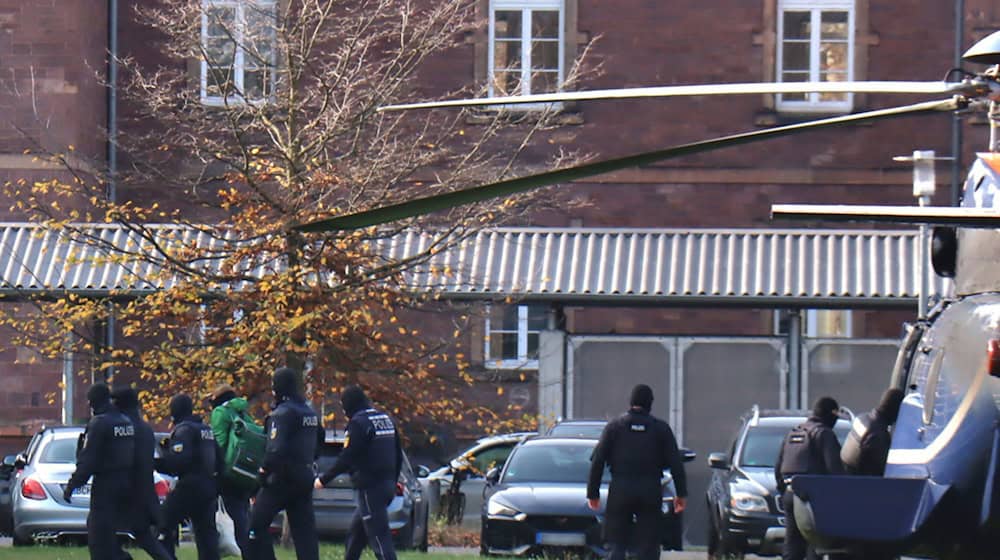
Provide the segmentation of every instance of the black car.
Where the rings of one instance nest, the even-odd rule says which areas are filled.
[[[15,477],[16,467],[16,455],[9,455],[4,457],[2,463],[0,463],[0,535],[8,535],[12,534],[13,528],[13,519],[12,496],[11,491]]]
[[[728,453],[718,452],[709,454],[708,462],[714,473],[707,491],[708,513],[708,555],[710,559],[738,559],[747,554],[770,556],[781,554],[785,533],[785,518],[777,492],[774,470],[783,439],[789,431],[806,420],[810,412],[803,410],[763,410],[756,406],[740,419],[741,424]],[[841,418],[834,429],[842,443],[850,428],[850,421]]]
[[[528,439],[516,446],[502,469],[493,469],[488,473],[484,504],[482,509],[481,555],[512,555],[521,556],[567,552],[589,555],[605,555],[607,546],[602,537],[603,508],[606,501],[610,473],[606,471],[601,490],[602,512],[596,513],[587,507],[586,490],[590,467],[590,458],[597,440],[592,438],[547,436]],[[662,482],[663,507],[666,512],[671,509],[674,496],[672,477],[665,476]],[[665,516],[665,523],[673,523],[673,519]],[[664,532],[670,532],[671,524]]]

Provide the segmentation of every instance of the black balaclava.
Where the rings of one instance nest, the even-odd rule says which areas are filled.
[[[651,410],[651,406],[654,399],[652,390],[647,384],[638,384],[632,389],[630,400],[630,406],[643,409],[647,413]]]
[[[272,378],[272,387],[276,398],[279,403],[287,399],[294,398],[301,398],[300,387],[300,375],[298,371],[289,367],[282,367],[275,371]]]
[[[173,421],[176,424],[192,416],[193,414],[193,402],[190,396],[186,394],[178,394],[171,399],[169,404],[170,414]]]
[[[896,422],[904,394],[902,390],[897,388],[891,388],[884,393],[879,404],[876,408],[877,414],[889,424],[893,424]]]
[[[368,408],[370,405],[367,397],[362,388],[356,385],[352,385],[345,388],[341,394],[341,400],[343,408],[349,418],[359,411]]]
[[[111,399],[114,405],[120,410],[124,412],[131,412],[138,411],[140,405],[136,391],[130,387],[126,387],[115,388],[111,393]]]
[[[109,388],[104,383],[97,383],[90,387],[87,393],[87,399],[93,414],[99,414],[104,412],[111,406],[111,394]]]
[[[826,425],[832,428],[836,424],[840,407],[836,400],[827,396],[825,397],[820,397],[815,403],[812,410],[812,415]]]

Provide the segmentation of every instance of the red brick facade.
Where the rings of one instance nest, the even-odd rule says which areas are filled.
[[[776,203],[912,203],[909,168],[891,157],[930,148],[945,156],[950,151],[950,116],[942,115],[813,132],[622,172],[558,187],[567,196],[588,204],[577,211],[537,215],[533,224],[633,227],[798,227],[802,224],[770,222],[769,207]],[[106,93],[95,77],[105,69],[107,42],[107,3],[93,0],[0,0],[0,115],[0,175],[6,179],[42,177],[49,172],[21,152],[30,146],[21,131],[55,148],[72,143],[81,153],[99,157],[104,151],[103,130],[106,124]],[[566,0],[574,5],[577,40],[597,39],[587,65],[603,64],[603,73],[582,83],[584,89],[695,83],[760,82],[773,72],[773,41],[765,18],[774,10],[774,0],[706,0],[663,3],[644,0]],[[580,123],[545,134],[528,160],[540,161],[545,152],[559,146],[604,159],[754,129],[764,122],[782,122],[763,96],[756,96],[581,103],[574,111]],[[947,2],[874,2],[858,0],[859,21],[863,20],[864,75],[873,80],[939,80],[953,64],[953,5]],[[598,308],[568,310],[571,332],[754,335],[771,333],[771,310],[630,309],[626,312]],[[61,363],[47,362],[30,366],[16,359],[16,348],[0,352],[0,424],[58,416],[58,406],[45,403],[45,394],[56,391]],[[428,62],[421,95],[432,96],[470,83],[482,62],[475,60],[483,33],[469,31],[467,45]],[[855,314],[856,337],[894,337],[913,312],[860,311]],[[986,0],[966,1],[966,46],[1000,26],[1000,6]],[[131,3],[122,2],[121,51],[155,61],[157,44],[131,21]],[[857,111],[919,101],[927,97],[872,95],[857,97]],[[965,162],[986,143],[987,127],[965,124]],[[939,166],[940,202],[947,201],[948,165]],[[5,219],[18,219],[3,206],[0,213]],[[470,347],[480,343],[470,334]]]

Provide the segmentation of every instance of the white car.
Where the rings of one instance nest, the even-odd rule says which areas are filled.
[[[72,499],[68,504],[63,498],[63,490],[75,468],[77,443],[84,430],[82,426],[59,426],[44,428],[33,437],[25,453],[18,457],[15,465],[17,469],[12,486],[13,542],[15,546],[29,545],[38,542],[62,541],[70,538],[85,539],[87,533],[86,520],[89,510],[89,483],[75,491]],[[155,490],[162,501],[170,490],[169,480],[158,473],[154,473]]]

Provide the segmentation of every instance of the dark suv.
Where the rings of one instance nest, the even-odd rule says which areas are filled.
[[[707,491],[708,513],[708,555],[710,559],[737,559],[751,553],[765,556],[780,555],[785,535],[785,518],[777,494],[774,476],[775,463],[784,437],[793,428],[806,420],[810,412],[803,410],[763,410],[755,406],[740,419],[740,426],[728,453],[716,452],[709,455],[708,462],[713,471],[712,478]],[[841,443],[850,429],[850,420],[840,419],[834,428]]]

